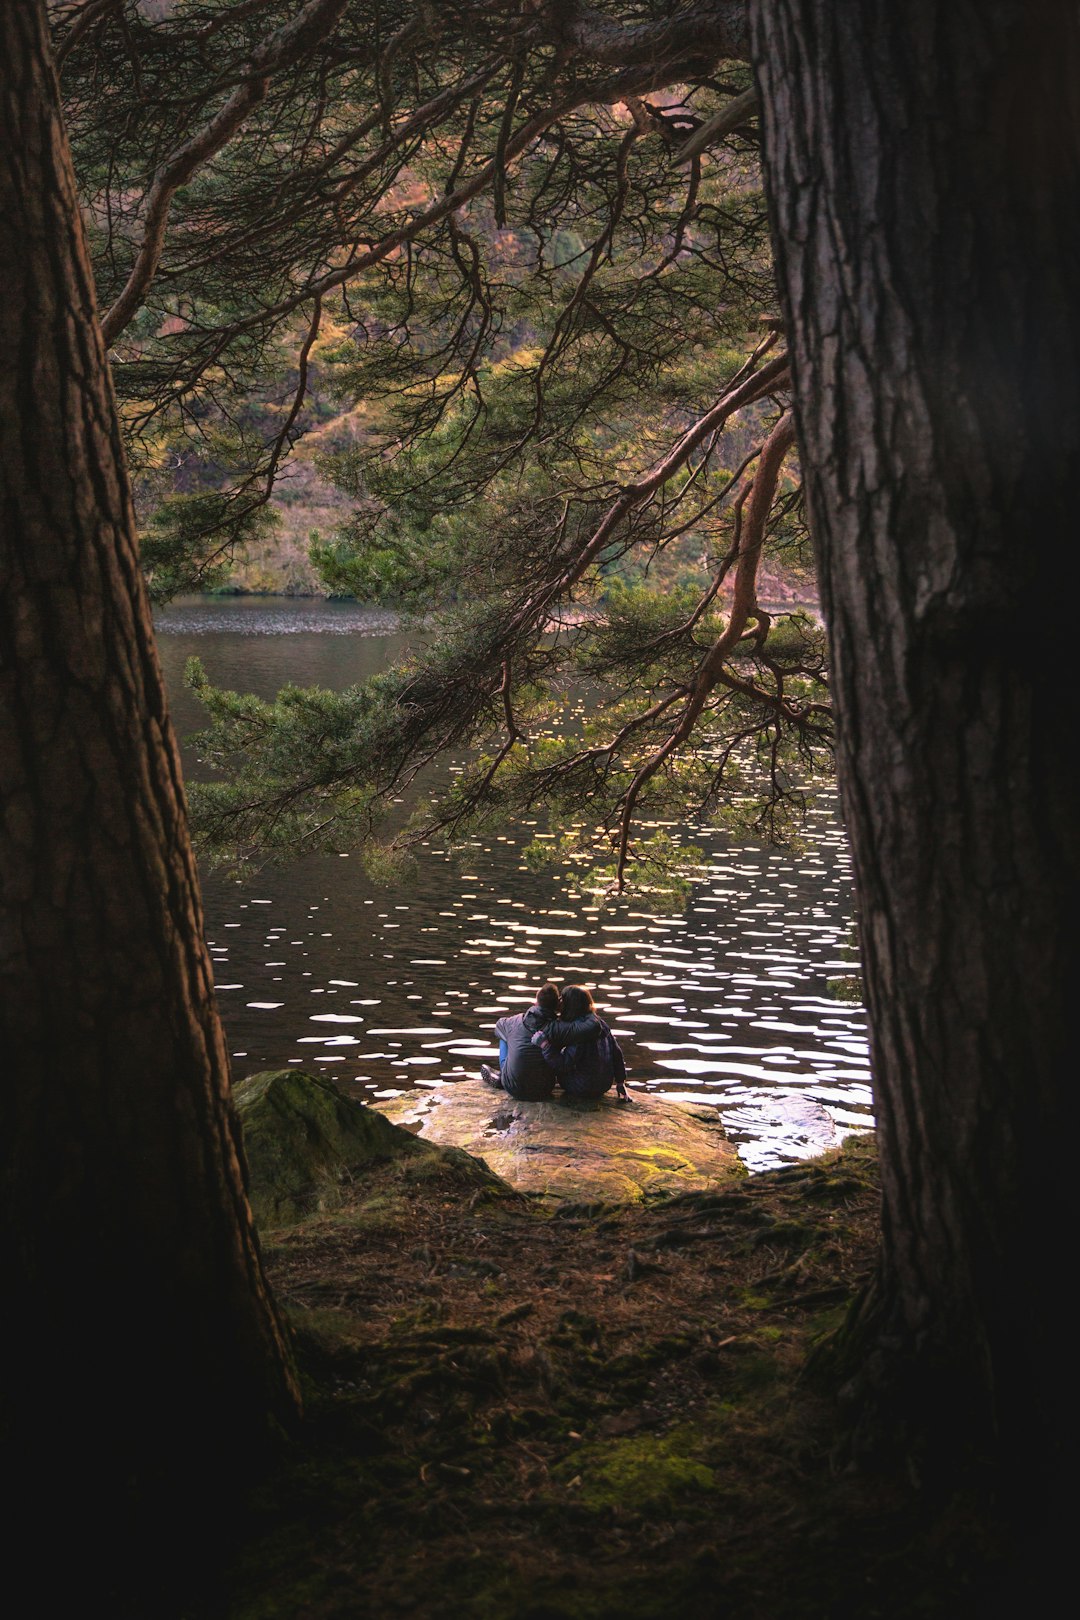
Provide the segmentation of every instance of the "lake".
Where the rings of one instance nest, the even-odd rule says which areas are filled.
[[[695,824],[681,830],[705,852],[707,868],[681,915],[655,914],[639,896],[600,906],[557,869],[538,873],[524,866],[519,851],[537,835],[536,823],[514,825],[469,845],[464,858],[424,848],[415,880],[388,890],[371,883],[355,855],[309,857],[238,880],[208,873],[203,880],[208,938],[235,1077],[289,1064],[330,1075],[354,1096],[378,1099],[411,1087],[456,1084],[498,1054],[491,1026],[504,1012],[523,1010],[544,978],[587,984],[621,1042],[634,1087],[717,1108],[748,1167],[755,1171],[817,1153],[844,1134],[873,1125],[864,1009],[831,998],[827,985],[853,971],[843,952],[852,919],[851,864],[831,797],[812,813],[801,853],[762,848]],[[188,657],[199,656],[212,683],[269,697],[288,681],[340,689],[375,673],[405,647],[391,615],[349,604],[250,598],[196,598],[171,604],[156,619],[175,725],[183,738],[203,724],[203,711],[181,680]],[[198,763],[185,745],[185,769],[197,775]]]

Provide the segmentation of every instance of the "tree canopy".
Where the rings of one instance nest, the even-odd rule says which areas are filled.
[[[1079,364],[1080,19],[1054,2],[750,0],[754,70],[784,322],[752,296],[765,242],[753,184],[743,10],[719,4],[387,6],[89,2],[57,9],[57,38],[126,430],[150,513],[146,559],[160,584],[190,579],[255,523],[303,417],[315,363],[373,396],[371,431],[343,459],[357,514],[324,566],[441,607],[428,652],[360,694],[283,694],[273,710],[222,697],[216,747],[242,769],[205,812],[220,842],[317,835],[320,815],[366,824],[375,801],[444,745],[493,745],[469,773],[474,796],[580,789],[622,860],[633,810],[669,790],[675,752],[715,720],[716,748],[699,750],[703,801],[736,761],[718,722],[744,704],[746,745],[814,750],[820,724],[821,650],[803,625],[777,626],[755,598],[756,545],[798,513],[781,468],[791,440],[786,359],[829,627],[844,813],[855,857],[884,1192],[880,1274],[848,1327],[853,1405],[935,1445],[963,1436],[979,1460],[1009,1460],[1033,1500],[1062,1444],[1059,1397],[1071,1377],[1056,1297],[1068,1212],[1076,832],[1067,730],[1070,649],[1065,593],[1047,594],[1045,565],[1073,544]],[[157,1420],[190,1448],[237,1415],[257,1430],[296,1395],[249,1219],[176,758],[135,550],[129,493],[40,3],[3,9],[0,253],[5,271],[4,546],[3,986],[11,1055],[5,1170],[9,1393],[25,1454],[49,1474],[79,1415],[83,1476],[96,1484],[102,1429],[123,1426],[113,1491],[144,1465]],[[637,552],[660,563],[687,533],[712,559],[696,596],[643,599],[626,576],[585,629],[565,611],[595,608],[593,575]],[[559,758],[518,735],[569,667],[615,683],[616,703]],[[663,341],[665,308],[702,341],[681,358]],[[749,413],[735,457],[719,433],[736,408]],[[557,295],[544,322],[529,299],[533,273]],[[738,254],[710,223],[734,209]],[[85,1324],[101,1318],[114,1337],[88,1344]]]
[[[426,620],[425,649],[365,687],[340,694],[287,689],[274,704],[216,691],[195,673],[212,718],[203,749],[224,777],[194,791],[195,826],[210,850],[228,855],[367,841],[387,807],[443,749],[468,751],[469,765],[404,838],[458,833],[478,814],[546,806],[576,830],[567,842],[607,851],[616,883],[666,855],[634,822],[684,809],[786,831],[832,742],[821,629],[808,615],[770,616],[759,599],[758,564],[766,544],[808,562],[782,328],[775,305],[743,10],[730,4],[481,5],[134,3],[57,8],[58,54],[108,339],[143,514],[143,561],[159,597],[199,582],[273,521],[272,492],[305,432],[320,439],[320,467],[351,499],[348,518],[312,548],[328,588],[412,610]],[[604,694],[584,726],[550,732],[568,678]]]

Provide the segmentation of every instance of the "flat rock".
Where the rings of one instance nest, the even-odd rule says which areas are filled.
[[[518,1190],[576,1202],[639,1202],[652,1195],[705,1190],[747,1174],[715,1111],[685,1106],[635,1092],[625,1105],[607,1096],[595,1102],[567,1101],[559,1097],[542,1102],[518,1101],[473,1079],[413,1092],[377,1105],[395,1123],[418,1128],[420,1137],[445,1146],[454,1146],[484,1160],[490,1169]]]

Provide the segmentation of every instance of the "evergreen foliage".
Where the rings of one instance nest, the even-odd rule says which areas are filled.
[[[831,744],[821,633],[806,617],[773,619],[757,600],[762,548],[806,551],[786,395],[788,376],[775,309],[742,26],[724,4],[453,4],[435,8],[361,0],[117,3],[55,9],[70,129],[94,246],[99,293],[144,521],[144,560],[158,596],[220,580],[230,557],[273,523],[272,492],[298,439],[321,424],[319,466],[352,500],[347,522],[314,540],[311,554],[330,592],[391,604],[424,620],[423,648],[398,669],[344,695],[286,689],[272,705],[196,683],[211,715],[202,746],[222,780],[194,791],[195,828],[222,859],[368,841],[443,750],[468,759],[397,837],[459,836],[481,816],[541,808],[612,854],[611,878],[620,887],[636,861],[652,879],[674,852],[631,835],[636,817],[725,816],[775,835],[785,829]],[[596,690],[587,723],[552,732],[571,680]],[[736,109],[703,153],[681,160],[688,137],[721,124],[724,107]]]

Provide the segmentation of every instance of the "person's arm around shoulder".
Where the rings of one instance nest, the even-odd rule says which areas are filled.
[[[548,1024],[543,1032],[552,1045],[558,1048],[597,1040],[604,1027],[600,1019],[592,1012],[574,1021],[554,1020]]]
[[[572,1053],[563,1050],[555,1049],[548,1037],[548,1030],[544,1029],[535,1033],[532,1037],[532,1044],[539,1049],[546,1063],[559,1075],[566,1073],[572,1065]]]

